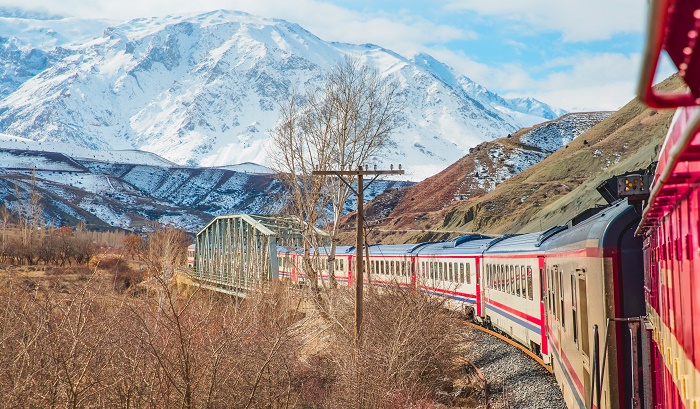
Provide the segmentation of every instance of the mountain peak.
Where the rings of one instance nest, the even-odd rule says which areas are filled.
[[[509,134],[524,126],[549,119],[548,105],[505,100],[425,53],[410,59],[377,45],[360,45],[326,42],[296,24],[229,10],[215,10],[201,14],[136,19],[106,28],[103,38],[78,41],[67,49],[57,48],[45,51],[45,65],[26,70],[31,59],[18,59],[9,61],[29,74],[13,77],[7,88],[0,88],[0,132],[35,140],[71,143],[87,149],[139,149],[153,152],[179,164],[212,166],[248,162],[265,163],[269,141],[266,131],[273,128],[278,118],[277,102],[291,90],[319,83],[324,71],[338,61],[350,57],[379,70],[384,76],[400,84],[400,95],[405,105],[401,127],[394,133],[392,142],[382,158],[372,158],[379,163],[413,163],[411,179],[420,179],[433,174],[456,160],[478,143]],[[255,131],[247,126],[256,122]]]

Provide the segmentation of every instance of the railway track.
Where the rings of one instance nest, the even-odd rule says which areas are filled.
[[[465,326],[466,325],[495,337],[517,348],[534,360],[536,362],[551,374],[553,374],[553,371],[550,365],[545,364],[543,360],[537,355],[524,346],[511,339],[500,334],[478,325],[470,322],[464,321]]]
[[[501,335],[472,323],[464,322],[464,337],[467,349],[461,361],[478,369],[477,375],[482,381],[485,398],[476,408],[482,409],[555,409],[566,408],[561,391],[549,367],[528,350],[520,345]],[[503,342],[494,342],[494,337]]]

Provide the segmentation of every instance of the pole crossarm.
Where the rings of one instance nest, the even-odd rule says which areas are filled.
[[[401,175],[406,172],[403,170],[366,170],[361,170],[320,170],[312,171],[312,175],[325,175],[346,176],[369,175]]]

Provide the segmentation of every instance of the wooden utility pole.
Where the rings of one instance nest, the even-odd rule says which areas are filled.
[[[356,219],[357,223],[356,234],[355,293],[355,307],[354,340],[355,358],[357,359],[360,345],[361,331],[361,327],[363,315],[363,279],[364,275],[363,262],[364,234],[363,236],[364,214],[364,175],[371,175],[375,176],[367,187],[376,180],[379,175],[398,175],[406,173],[399,166],[399,170],[394,170],[392,165],[390,170],[369,170],[367,166],[363,169],[362,166],[358,166],[357,170],[317,171],[313,171],[311,175],[321,175],[325,176],[332,175],[338,176],[357,196],[357,202]],[[352,185],[344,179],[344,176],[355,177],[357,180],[357,190],[353,189]]]

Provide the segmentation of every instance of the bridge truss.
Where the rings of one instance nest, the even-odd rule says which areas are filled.
[[[277,246],[298,247],[303,245],[302,222],[293,217],[275,217],[256,215],[235,214],[216,217],[197,233],[194,271],[190,273],[199,285],[221,292],[243,295],[247,291],[253,290],[279,278],[279,265],[277,257]]]

